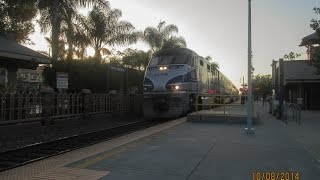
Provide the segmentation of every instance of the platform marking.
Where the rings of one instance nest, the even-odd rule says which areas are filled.
[[[90,158],[81,163],[74,166],[76,168],[80,168],[84,169],[87,168],[92,165],[102,161],[113,156],[121,153],[138,146],[139,145],[146,142],[150,141],[152,139],[147,138],[142,140],[129,143],[114,149],[112,149],[101,154],[97,157],[93,158],[88,157]]]
[[[104,176],[108,175],[111,172],[109,171],[101,171],[97,170],[83,169],[67,167],[62,167],[33,177],[32,176],[31,180],[45,180],[43,179],[52,180],[75,180],[73,179],[82,180],[95,180],[99,179]]]

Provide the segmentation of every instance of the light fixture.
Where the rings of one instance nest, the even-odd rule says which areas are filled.
[[[160,67],[159,69],[160,71],[167,70],[167,67]]]

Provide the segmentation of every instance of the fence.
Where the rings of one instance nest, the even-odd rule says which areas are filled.
[[[144,97],[140,94],[128,95],[130,94],[101,94],[91,93],[91,91],[79,93],[59,93],[47,91],[49,92],[26,93],[28,92],[18,93],[4,93],[0,94],[0,125],[24,122],[52,120],[59,118],[67,118],[79,116],[79,117],[83,117],[95,114],[117,112],[131,112],[141,116],[142,112],[142,99]]]
[[[227,112],[226,108],[231,107],[241,107],[245,105],[247,100],[247,95],[229,95],[209,94],[201,94],[196,96],[196,114],[197,114],[199,110],[208,109],[212,109],[216,108],[217,110],[222,111],[224,115],[232,113],[238,114],[238,113],[243,111],[242,107],[237,109],[238,110],[229,111]],[[254,114],[255,110],[254,107],[252,102],[252,111]],[[254,97],[251,98],[254,99]]]

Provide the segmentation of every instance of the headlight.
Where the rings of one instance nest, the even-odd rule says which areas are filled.
[[[172,84],[170,84],[166,86],[166,89],[170,91],[178,91],[182,90],[182,86],[180,85]]]
[[[160,71],[167,70],[167,67],[160,67],[159,69]]]
[[[178,91],[183,89],[183,86],[182,88],[181,83],[183,83],[183,75],[179,76],[173,78],[166,83],[166,89],[170,90],[171,91]]]

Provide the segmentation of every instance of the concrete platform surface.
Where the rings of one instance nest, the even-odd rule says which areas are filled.
[[[213,109],[207,110],[200,110],[196,112],[191,113],[187,115],[187,120],[193,122],[204,122],[209,123],[207,122],[217,123],[238,124],[246,124],[247,120],[247,105],[241,105],[240,102],[235,102],[230,104],[226,104],[224,107],[222,106]],[[253,118],[253,123],[255,124],[259,123],[259,118],[258,114],[254,109]]]
[[[289,179],[313,180],[320,179],[319,133],[320,124],[317,120],[310,121],[304,120],[302,126],[297,125],[291,120],[287,125],[276,119],[267,112],[267,108],[257,104],[256,108],[259,112],[262,123],[256,126],[256,132],[253,136],[244,133],[244,125],[232,124],[192,123],[188,122],[173,126],[169,129],[163,128],[155,134],[150,133],[146,136],[140,135],[131,141],[125,140],[132,138],[130,135],[122,139],[120,143],[115,140],[108,145],[100,144],[96,153],[90,152],[86,157],[76,158],[58,167],[40,172],[27,179],[67,179],[81,179],[120,180],[124,179],[137,180],[207,180],[211,179],[224,180],[240,180],[253,179],[253,173],[269,174],[273,173],[281,180],[281,173],[294,173]],[[79,156],[87,153],[85,149],[78,152]],[[54,156],[50,163],[58,160]],[[66,176],[62,176],[61,173],[68,172]],[[113,144],[120,144],[111,148]],[[11,173],[20,173],[13,170]],[[320,117],[316,115],[311,117]]]
[[[307,149],[305,145],[290,134],[290,128],[280,121],[275,119],[261,108],[261,113],[263,113],[263,125],[256,126],[257,130],[255,135],[248,135],[244,133],[244,127],[240,125],[232,125],[205,123],[186,123],[139,140],[110,151],[106,151],[85,159],[69,164],[68,167],[73,168],[81,168],[111,173],[99,179],[113,180],[118,179],[143,180],[156,179],[154,180],[173,179],[179,180],[186,179],[194,180],[217,179],[221,180],[228,179],[253,179],[253,173],[279,173],[279,178],[282,173],[292,173],[300,179],[320,179],[320,160],[317,156]]]

